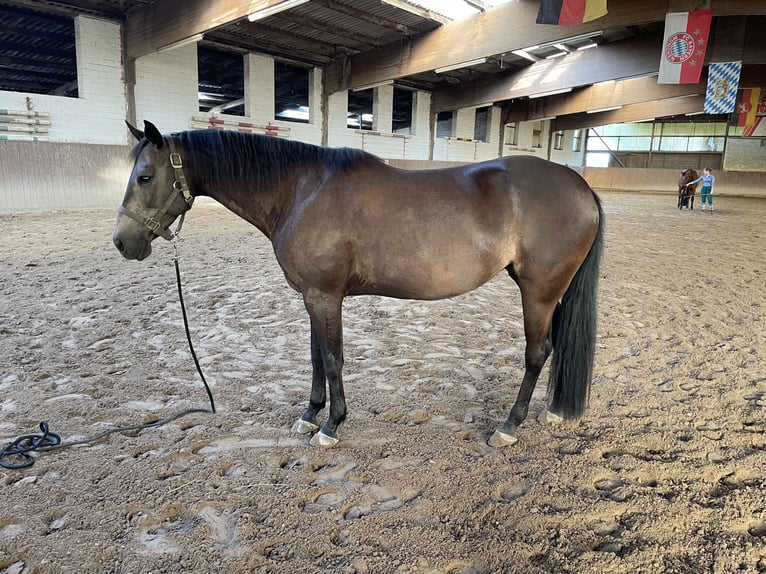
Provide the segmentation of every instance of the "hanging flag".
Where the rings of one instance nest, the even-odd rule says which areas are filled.
[[[658,83],[665,84],[695,84],[699,81],[709,37],[710,27],[713,13],[710,9],[692,12],[670,13],[666,14],[662,56],[660,62]]]
[[[737,90],[741,69],[741,61],[736,62],[714,63],[710,63],[708,74],[708,80],[704,105],[704,113],[713,114],[721,114],[730,113],[735,110]]]
[[[541,0],[536,22],[538,24],[565,25],[575,25],[601,18],[607,14],[607,0]]]
[[[766,89],[760,88],[761,96],[756,110],[754,123],[750,126],[746,126],[743,131],[743,137],[751,137],[757,135],[763,136],[763,130],[758,130],[760,124],[764,123],[763,121],[766,116]]]
[[[743,127],[754,126],[756,122],[756,115],[758,110],[761,90],[760,88],[748,88],[746,89],[741,89],[737,91],[736,106],[735,111],[731,114],[730,121],[730,125]]]

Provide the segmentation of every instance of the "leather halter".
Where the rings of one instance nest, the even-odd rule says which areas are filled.
[[[148,228],[156,235],[170,241],[179,233],[183,222],[184,212],[175,231],[171,232],[168,227],[161,227],[161,220],[167,213],[170,206],[177,198],[176,193],[180,193],[190,209],[194,200],[189,189],[184,173],[181,155],[175,151],[175,146],[172,139],[166,139],[170,151],[169,158],[170,164],[174,171],[175,179],[172,185],[172,191],[168,196],[161,208],[155,210],[152,215],[145,217],[140,216],[123,205],[119,205],[118,212],[140,223]]]

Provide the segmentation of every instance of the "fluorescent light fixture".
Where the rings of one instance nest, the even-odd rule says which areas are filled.
[[[473,66],[482,64],[487,62],[487,57],[483,57],[472,60],[456,64],[438,68],[434,70],[437,73],[442,73],[459,69]]]
[[[356,87],[351,89],[353,92],[357,92],[366,90],[379,87],[393,84],[395,80],[387,80]]]
[[[553,59],[568,55],[568,52],[564,51],[560,52],[558,52],[545,57],[545,59]]]
[[[310,0],[285,0],[277,4],[272,5],[252,13],[248,15],[248,21],[253,22],[265,18],[301,5],[309,1]]]
[[[599,109],[591,110],[586,110],[586,113],[591,114],[612,111],[619,110],[623,108],[623,105],[617,105],[615,106],[607,107]]]
[[[590,42],[590,43],[577,47],[577,50],[580,51],[584,50],[599,47],[597,46],[599,45],[594,42]]]
[[[567,46],[561,43],[558,43],[554,44],[554,48],[555,47],[561,51],[565,52],[569,52],[573,51]]]
[[[541,58],[532,54],[527,51],[533,48],[528,48],[526,49],[512,50],[512,53],[518,56],[526,59],[533,62],[541,61]]]
[[[571,92],[573,88],[564,88],[547,92],[542,92],[529,95],[529,98],[532,99],[540,98],[550,96],[562,94]]]
[[[205,35],[201,33],[195,35],[161,47],[156,52],[162,52],[170,50],[184,46],[201,41]]]

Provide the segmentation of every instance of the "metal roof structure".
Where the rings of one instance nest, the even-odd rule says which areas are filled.
[[[331,91],[385,83],[434,92],[435,111],[460,106],[494,103],[517,115],[523,101],[523,119],[551,116],[545,105],[563,101],[562,93],[575,93],[582,88],[609,80],[627,80],[652,74],[633,64],[640,48],[657,60],[668,0],[610,0],[610,13],[603,21],[568,27],[534,25],[537,0],[517,0],[494,6],[479,0],[455,0],[471,7],[475,14],[457,22],[412,0],[289,0],[264,0],[258,3],[225,0],[0,0],[0,90],[77,96],[73,19],[80,14],[113,20],[125,25],[127,59],[184,41],[199,40],[201,66],[217,74],[217,93],[223,101],[240,93],[235,74],[227,74],[227,53],[259,52],[290,63],[326,68]],[[766,19],[766,2],[751,0],[710,0],[715,12],[722,14],[718,44],[730,29],[741,29],[747,38],[725,38],[733,51],[753,42],[763,43],[753,30],[762,30]],[[536,74],[559,74],[570,62],[585,61],[578,53],[585,48],[596,46],[604,55],[589,67],[581,62],[579,76],[547,94],[543,83],[528,80]],[[613,69],[601,73],[599,62],[610,57],[627,68],[623,76]],[[253,4],[266,7],[273,12],[251,22],[246,11]],[[758,47],[754,64],[766,64],[766,49]],[[557,114],[574,113],[580,108],[564,109],[559,105]],[[509,38],[497,38],[497,30],[507,31]]]

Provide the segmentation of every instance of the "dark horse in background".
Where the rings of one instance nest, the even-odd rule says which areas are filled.
[[[698,178],[698,173],[693,169],[689,168],[682,171],[678,184],[678,209],[685,207],[691,210],[693,210],[694,197],[698,183],[690,184],[690,183]]]
[[[188,131],[164,136],[148,121],[144,132],[130,126],[139,142],[132,152],[134,164],[112,240],[125,258],[141,260],[148,257],[155,237],[172,238],[168,227],[191,207],[194,196],[209,196],[261,230],[269,239],[289,285],[301,294],[310,319],[313,378],[307,409],[292,428],[296,433],[315,433],[310,444],[332,446],[338,442],[338,428],[347,416],[342,377],[343,359],[341,310],[344,297],[370,294],[422,300],[444,299],[474,290],[505,270],[520,288],[526,344],[525,370],[516,402],[504,424],[489,439],[490,446],[514,444],[518,426],[525,420],[534,386],[551,351],[548,420],[579,417],[584,412],[591,383],[596,336],[596,297],[604,222],[600,201],[580,175],[566,167],[533,157],[504,158],[448,169],[415,171],[396,169],[363,150],[326,148],[267,136],[217,131]],[[329,386],[330,414],[321,429],[316,416],[324,407]]]

